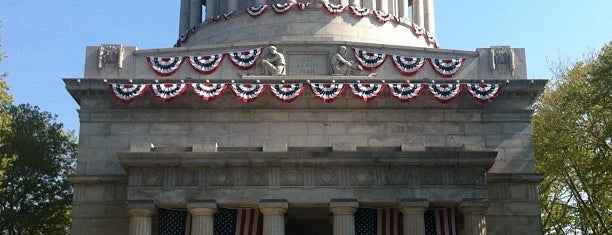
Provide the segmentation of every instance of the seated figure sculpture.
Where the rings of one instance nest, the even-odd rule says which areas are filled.
[[[284,55],[278,52],[276,47],[274,46],[270,46],[268,50],[269,54],[268,58],[262,60],[260,64],[262,68],[264,77],[265,76],[284,76],[286,75],[285,66],[285,60]]]
[[[346,56],[347,46],[341,46],[337,48],[337,52],[332,55],[330,62],[332,71],[332,75],[358,75],[363,69],[357,62],[350,60],[346,60]]]

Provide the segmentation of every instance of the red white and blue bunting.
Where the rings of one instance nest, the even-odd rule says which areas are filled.
[[[233,13],[233,11],[231,11],[224,13],[223,16],[225,20],[229,20],[231,16]]]
[[[438,48],[438,44],[437,41],[434,36],[429,33],[431,32],[427,32],[425,33],[426,35],[426,40],[429,45],[432,45],[436,48]]]
[[[336,83],[311,83],[310,85],[312,91],[314,95],[322,101],[328,103],[330,103],[337,99],[341,94],[344,89],[344,84]]]
[[[222,15],[218,15],[213,17],[212,18],[213,23],[214,22],[218,22],[222,19]]]
[[[419,57],[407,57],[396,55],[390,55],[391,58],[396,67],[400,74],[407,76],[411,76],[421,71],[423,67],[427,60],[427,58]]]
[[[304,10],[305,9],[309,6],[313,4],[312,2],[307,2],[305,3],[298,3],[298,6],[300,10]]]
[[[461,90],[462,85],[458,84],[429,84],[428,87],[430,92],[433,96],[437,100],[442,103],[446,103],[450,102],[457,97]]]
[[[361,99],[366,102],[368,102],[379,96],[379,95],[384,89],[384,84],[378,83],[350,83],[352,84],[348,84],[353,94],[357,97]]]
[[[255,66],[261,55],[263,48],[257,48],[245,51],[233,52],[229,52],[228,55],[230,58],[231,62],[239,68],[243,70],[246,70],[250,69]]]
[[[260,97],[260,96],[267,86],[263,84],[243,84],[233,83],[235,84],[231,84],[231,86],[232,90],[236,97],[238,97],[242,102],[247,103],[251,102],[255,100]]]
[[[412,27],[414,35],[418,37],[424,35],[425,35],[426,32],[424,28],[414,23],[412,23]]]
[[[349,6],[353,15],[357,17],[364,17],[369,15],[370,14],[370,10],[368,8],[356,6],[350,5],[352,6]]]
[[[376,10],[375,9],[374,14],[379,22],[383,24],[393,19],[393,15],[390,14],[386,12],[378,10]]]
[[[387,58],[386,54],[381,53],[377,53],[361,50],[363,49],[354,48],[353,47],[355,56],[358,62],[364,69],[369,71],[374,70],[381,66]]]
[[[291,10],[295,5],[295,3],[276,3],[278,4],[273,4],[271,5],[275,13],[276,12],[278,14],[283,14]]]
[[[195,94],[202,98],[203,100],[207,101],[211,101],[217,98],[226,90],[227,86],[227,84],[223,83],[192,83],[191,85]]]
[[[281,101],[286,103],[290,103],[294,101],[302,94],[305,87],[303,83],[285,83],[283,84],[270,84],[269,86],[271,90],[271,91],[277,99]]]
[[[447,78],[451,78],[455,75],[462,65],[465,59],[465,58],[448,59],[431,58],[430,63],[436,72],[441,76]]]
[[[473,83],[469,83],[467,84],[463,84],[475,100],[482,103],[489,103],[493,101],[497,96],[498,95],[501,88],[502,87],[498,84]]]
[[[420,95],[425,85],[424,84],[416,83],[390,83],[389,82],[388,87],[391,92],[391,94],[401,102],[404,103],[410,102]]]
[[[164,77],[169,76],[173,74],[178,71],[178,69],[183,61],[183,57],[153,57],[149,56],[148,55],[147,60],[150,66],[154,71],[157,75]]]
[[[192,67],[193,69],[202,74],[207,75],[213,73],[220,66],[222,62],[224,57],[222,53],[221,54],[217,54],[200,56],[189,56],[188,59],[189,63]]]
[[[331,14],[336,14],[341,13],[345,10],[346,6],[340,4],[326,3],[324,4],[323,4],[326,10]]]
[[[253,6],[246,9],[246,12],[251,16],[255,18],[261,15],[268,9],[269,5],[260,5],[258,6]]]
[[[152,84],[151,87],[154,94],[160,101],[167,102],[171,101],[179,97],[179,96],[183,94],[186,89],[186,84],[182,83],[166,83],[164,84]]]
[[[448,103],[455,99],[464,88],[479,103],[490,103],[498,96],[502,85],[495,83],[491,84],[485,83],[448,83],[444,84],[414,83],[350,83],[344,84],[340,83],[294,83],[271,84],[213,83],[207,82],[205,83],[172,83],[150,84],[121,84],[113,83],[109,84],[111,90],[118,103],[129,103],[141,96],[149,86],[157,99],[166,102],[173,101],[184,93],[187,86],[191,86],[194,93],[206,101],[211,101],[221,96],[229,85],[234,93],[242,102],[248,103],[258,99],[269,86],[273,95],[279,100],[286,103],[290,103],[296,100],[303,93],[305,86],[309,84],[311,90],[315,97],[326,103],[331,103],[342,95],[345,87],[349,87],[352,94],[364,101],[368,102],[379,96],[387,86],[392,96],[404,103],[410,102],[419,96],[426,87],[435,99],[442,103]]]
[[[123,103],[128,103],[133,101],[140,96],[145,92],[149,85],[147,84],[118,84],[110,83],[109,85],[112,92],[117,101]]]

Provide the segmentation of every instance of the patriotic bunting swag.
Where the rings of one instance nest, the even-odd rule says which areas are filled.
[[[369,9],[365,8],[366,7],[352,6],[353,5],[349,6],[353,15],[357,17],[364,17],[370,14],[370,13]]]
[[[323,83],[311,83],[311,89],[314,95],[322,101],[327,103],[331,103],[332,102],[339,97],[342,92],[344,88],[344,84],[333,83],[335,84]]]
[[[406,57],[395,55],[391,55],[392,60],[400,74],[407,76],[411,76],[421,71],[423,67],[423,66],[427,60],[427,58],[415,57]]]
[[[350,83],[346,84],[336,83],[308,83],[314,96],[327,103],[331,103],[341,95],[345,87],[349,87],[352,94],[364,101],[368,102],[379,96],[387,85],[392,96],[403,103],[411,102],[421,94],[422,90],[426,87],[435,99],[442,103],[448,103],[455,99],[464,88],[479,103],[490,103],[497,97],[501,89],[501,84],[472,83],[462,84],[453,83],[444,84],[398,83]],[[187,86],[191,86],[194,93],[206,101],[211,101],[219,97],[225,90],[227,86],[231,86],[233,93],[242,101],[246,103],[252,102],[262,95],[265,90],[269,87],[273,95],[282,102],[290,103],[296,100],[303,93],[306,83],[260,84],[243,84],[237,83],[229,85],[225,83],[207,83],[180,83],[142,84],[109,84],[112,92],[117,101],[121,103],[128,103],[133,101],[144,93],[149,86],[157,99],[164,102],[173,101],[184,93]]]
[[[149,65],[157,75],[164,77],[169,76],[175,73],[178,69],[183,61],[183,57],[152,57],[148,56],[147,59]]]
[[[388,21],[393,19],[393,16],[390,14],[383,11],[377,10],[373,12],[379,22],[383,24],[387,22]]]
[[[412,26],[413,32],[415,35],[416,36],[420,36],[425,35],[425,29],[422,27],[414,23],[412,23]]]
[[[446,103],[450,102],[455,98],[457,97],[461,90],[461,85],[459,84],[429,84],[428,88],[430,92],[438,101],[442,103]]]
[[[233,13],[233,11],[231,11],[224,13],[223,16],[225,20],[229,20],[231,16]]]
[[[177,84],[173,84],[167,83],[165,84],[153,84],[151,87],[154,94],[160,101],[167,102],[171,101],[177,98],[184,93],[184,92],[186,88],[186,84],[181,83]]]
[[[340,5],[342,4],[325,3],[324,6],[327,11],[331,14],[337,14],[343,12],[346,6]]]
[[[211,101],[219,97],[225,90],[227,86],[225,83],[192,83],[191,85],[195,94],[202,98],[203,100],[207,101]]]
[[[360,65],[366,70],[370,71],[376,69],[383,64],[387,57],[386,54],[381,53],[377,53],[365,51],[357,48],[353,48],[355,56]]]
[[[499,94],[500,88],[501,88],[499,84],[487,84],[481,83],[479,84],[464,84],[464,85],[474,99],[482,103],[489,103],[493,101],[497,96]]]
[[[368,102],[379,96],[379,95],[384,88],[384,84],[366,83],[351,83],[353,84],[349,84],[351,90],[354,95],[359,98],[366,102]]]
[[[273,4],[271,5],[274,11],[275,12],[279,14],[283,14],[289,11],[294,7],[295,3],[280,3],[276,4]]]
[[[312,4],[314,3],[310,2],[307,2],[305,3],[298,3],[298,6],[300,10],[304,10],[305,9]]]
[[[266,86],[261,84],[231,84],[231,87],[233,92],[236,96],[237,97],[245,103],[248,103],[253,101],[260,97],[260,96],[265,89]]]
[[[283,102],[288,103],[292,102],[298,98],[302,93],[304,89],[304,84],[302,83],[294,83],[290,84],[286,83],[284,84],[270,84],[269,86],[272,92],[276,98]]]
[[[432,35],[428,32],[424,33],[426,34],[426,40],[429,45],[433,45],[437,48],[438,47],[437,42],[437,41],[433,35]]]
[[[269,5],[260,5],[258,6],[253,6],[246,9],[246,11],[250,16],[254,17],[254,18],[259,16],[265,12],[268,9]]]
[[[149,85],[147,84],[115,84],[111,83],[109,85],[111,89],[116,100],[122,103],[127,103],[131,102],[144,93],[146,89]]]
[[[410,102],[420,95],[422,90],[423,90],[424,84],[404,83],[389,83],[391,84],[387,84],[389,89],[390,90],[392,95],[397,98],[400,102],[405,103]]]
[[[189,56],[189,62],[192,67],[193,68],[198,72],[204,75],[207,75],[213,73],[219,66],[222,63],[223,59],[223,54],[213,54],[215,55],[195,56]]]
[[[463,63],[465,59],[464,58],[450,59],[442,59],[432,58],[431,57],[430,62],[432,66],[437,73],[443,77],[449,78],[453,77],[458,70],[459,70]]]
[[[243,70],[247,70],[250,69],[255,66],[257,61],[258,61],[262,51],[262,48],[257,48],[255,49],[238,52],[232,52],[228,53],[228,55],[233,64],[237,66],[239,68]]]
[[[218,22],[222,19],[222,15],[218,15],[213,17],[212,18],[213,23],[214,22]]]

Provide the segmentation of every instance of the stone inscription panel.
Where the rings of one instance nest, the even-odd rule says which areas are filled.
[[[329,52],[325,51],[311,51],[307,52],[289,52],[288,69],[288,75],[298,76],[325,75],[329,75],[328,68]]]

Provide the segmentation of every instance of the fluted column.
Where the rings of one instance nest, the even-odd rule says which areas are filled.
[[[413,0],[413,17],[412,22],[413,22],[421,27],[425,27],[425,20],[424,5],[423,0]]]
[[[388,10],[387,12],[391,14],[396,15],[398,14],[398,8],[397,1],[399,0],[387,0],[388,4]]]
[[[388,0],[381,0],[379,6],[377,6],[377,10],[384,11],[382,12],[386,12],[388,13],[389,11],[389,7]]]
[[[333,215],[333,235],[355,235],[355,222],[354,215],[357,210],[359,206],[359,202],[354,199],[335,199],[330,202],[330,211]]]
[[[399,0],[398,3],[398,15],[401,17],[408,18],[409,16],[409,11],[408,13],[409,5],[408,0]]]
[[[350,0],[349,3],[349,5],[354,6],[360,6],[361,4],[360,5],[360,0]]]
[[[464,199],[460,206],[459,205],[459,210],[463,213],[464,221],[464,228],[461,234],[464,235],[486,235],[486,222],[485,213],[490,205],[489,201],[485,199]]]
[[[128,213],[130,217],[129,228],[129,235],[151,235],[152,231],[152,216],[155,211],[155,204],[151,201],[132,201],[128,203]]]
[[[430,33],[428,34],[435,37],[435,22],[434,5],[434,1],[432,0],[425,0],[425,29]]]
[[[401,201],[399,209],[403,216],[403,234],[418,235],[425,235],[425,231],[424,214],[429,206],[429,202],[425,199],[405,199]]]
[[[263,220],[263,235],[285,235],[285,221],[284,216],[288,209],[288,202],[283,199],[265,199],[260,201],[259,208],[264,217]]]
[[[190,13],[191,11],[190,18],[190,28],[199,25],[202,21],[202,4],[201,0],[191,0]]]
[[[218,15],[217,10],[217,0],[207,0],[206,3],[206,18],[211,18],[217,15]],[[262,0],[264,1],[266,0]]]
[[[363,4],[362,2],[363,7],[374,10],[376,9],[376,0],[363,0]]]
[[[214,227],[214,221],[213,217],[217,210],[217,203],[213,200],[208,200],[206,201],[197,201],[188,203],[187,207],[191,215],[191,235],[213,235]]]
[[[181,0],[180,13],[179,32],[179,36],[186,32],[190,27],[190,0]]]
[[[238,0],[228,0],[228,12],[230,11],[234,11],[238,10]]]

